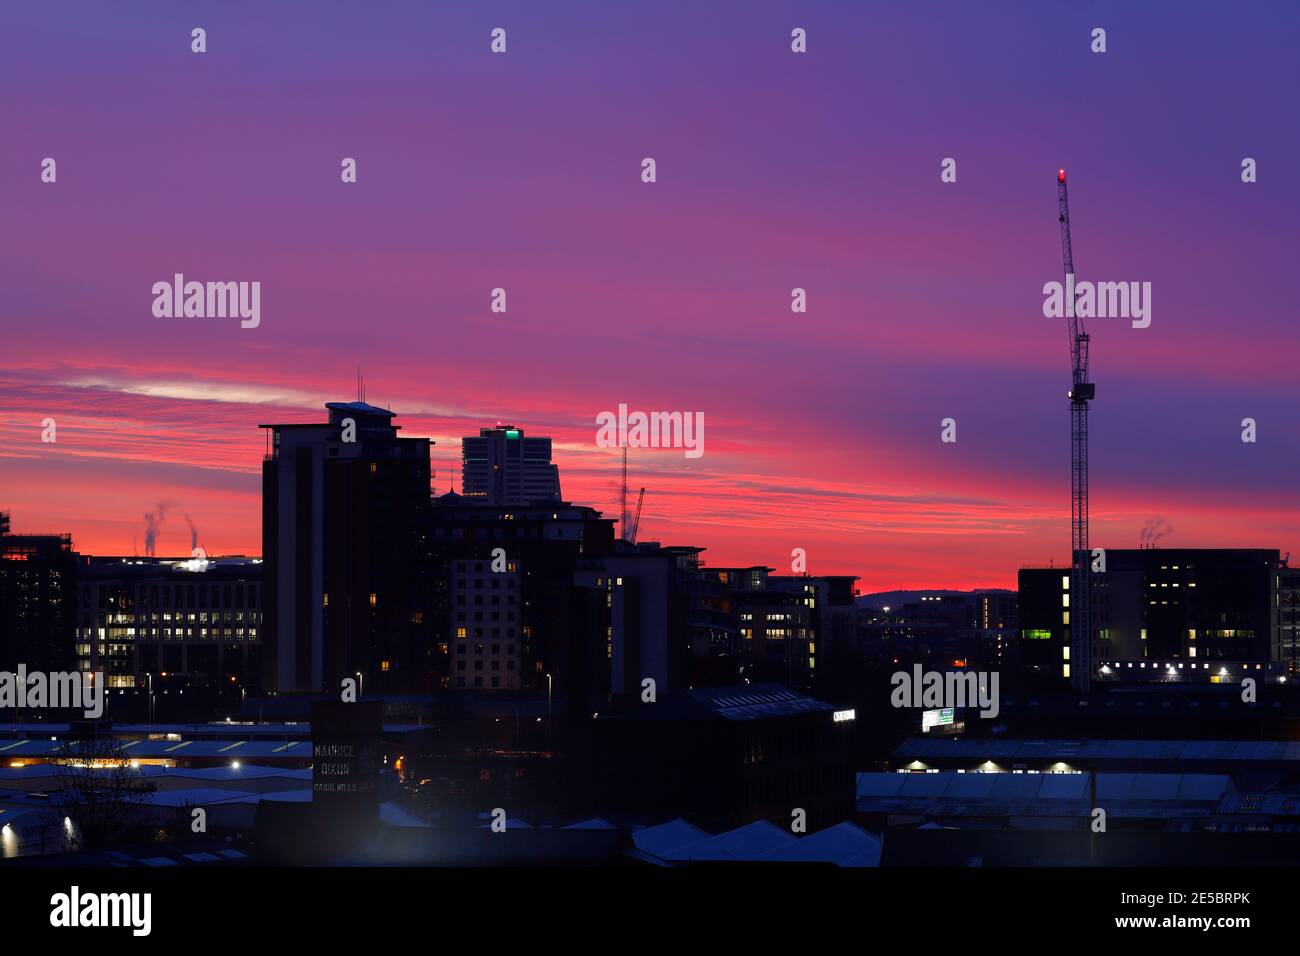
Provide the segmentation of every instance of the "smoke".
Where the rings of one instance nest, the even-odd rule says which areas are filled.
[[[196,551],[198,547],[198,532],[190,516],[186,513],[185,519],[189,527],[191,536],[191,554],[193,555]]]
[[[172,503],[167,501],[160,501],[156,506],[156,511],[144,513],[145,531],[145,557],[155,557],[158,538]]]
[[[1140,536],[1140,548],[1154,548],[1161,539],[1173,532],[1174,528],[1162,517],[1155,517],[1147,521],[1143,527]]]

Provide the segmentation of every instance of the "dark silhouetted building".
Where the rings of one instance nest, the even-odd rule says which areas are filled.
[[[1270,660],[1284,664],[1290,672],[1300,671],[1300,570],[1283,565],[1275,572],[1275,585],[1276,593],[1273,637],[1274,643]]]
[[[681,546],[664,547],[654,542],[618,543],[610,554],[581,563],[576,579],[579,584],[608,591],[609,628],[606,640],[610,694],[641,694],[644,680],[653,680],[656,693],[675,693],[700,685],[732,683],[740,678],[741,650],[730,585],[707,573],[699,563],[702,548]]]
[[[77,556],[72,550],[71,535],[10,534],[8,513],[0,513],[0,670],[15,671],[19,664],[25,664],[29,671],[72,671],[75,662],[74,645]]]
[[[399,437],[392,411],[360,402],[327,404],[328,423],[267,425],[268,445],[263,471],[264,628],[266,633],[265,688],[271,692],[337,692],[342,679],[359,674],[362,692],[413,692],[429,689],[436,667],[433,630],[434,587],[428,537],[430,509],[430,439]]]
[[[631,702],[593,721],[594,757],[598,811],[605,815],[659,820],[680,816],[702,827],[727,827],[764,819],[788,829],[795,810],[805,810],[808,832],[846,820],[853,812],[854,776],[848,757],[853,711],[836,712],[832,706],[776,684],[743,684],[693,690],[659,697],[655,703]]]

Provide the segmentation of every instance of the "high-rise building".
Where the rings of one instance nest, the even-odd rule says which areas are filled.
[[[520,561],[502,558],[500,571],[493,567],[494,561],[459,560],[452,562],[449,587],[455,621],[451,626],[453,637],[449,644],[451,679],[457,688],[498,689],[514,690],[520,688],[520,670],[523,633],[531,632],[532,628],[522,623],[522,595]]]
[[[540,502],[562,500],[557,466],[551,462],[551,438],[526,438],[523,431],[513,426],[482,428],[478,437],[465,437],[462,442],[462,492],[465,497],[481,500],[491,505],[523,505]]]
[[[445,687],[471,691],[547,691],[585,711],[589,696],[606,691],[596,664],[605,658],[604,622],[594,634],[583,601],[588,597],[602,599],[604,594],[581,595],[596,585],[575,580],[575,568],[583,561],[608,554],[613,545],[613,522],[591,508],[558,502],[549,505],[495,506],[475,498],[449,493],[435,499],[431,524],[439,594],[434,637],[439,654],[445,654]]]
[[[357,677],[361,692],[415,692],[429,688],[434,674],[433,617],[434,587],[428,539],[431,504],[430,439],[398,437],[393,411],[360,402],[327,404],[328,423],[267,425],[268,445],[263,468],[263,527],[265,659],[263,669],[264,690],[275,692],[338,692],[343,678]]]
[[[72,550],[71,535],[10,534],[8,514],[0,513],[0,670],[14,671],[20,663],[32,671],[70,671],[73,666],[77,556]]]

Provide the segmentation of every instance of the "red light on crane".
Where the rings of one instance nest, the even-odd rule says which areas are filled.
[[[1064,183],[1066,180],[1066,173],[1064,169],[1060,169],[1058,172],[1058,182]]]

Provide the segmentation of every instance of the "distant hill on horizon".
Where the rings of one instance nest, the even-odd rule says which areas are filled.
[[[973,594],[999,593],[1004,594],[1015,593],[1013,589],[997,588],[982,588],[970,590],[933,589],[900,590],[877,592],[857,596],[856,601],[859,607],[873,607],[878,608],[886,606],[894,607],[919,601],[920,597],[955,596]]]

